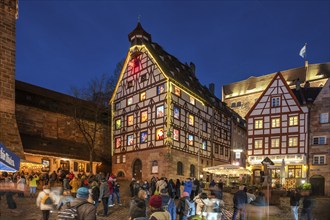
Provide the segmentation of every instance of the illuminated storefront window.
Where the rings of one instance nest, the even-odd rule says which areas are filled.
[[[302,166],[300,165],[289,165],[288,168],[288,177],[291,178],[301,178],[302,176]]]

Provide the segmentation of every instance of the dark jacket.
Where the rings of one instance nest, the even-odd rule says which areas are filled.
[[[91,193],[92,191],[92,198],[94,201],[98,201],[100,196],[100,190],[98,186],[93,186],[92,189]]]
[[[96,220],[96,208],[93,204],[89,203],[87,203],[82,205],[77,208],[78,216],[77,220]],[[72,206],[74,206],[84,201],[88,201],[85,199],[77,198],[70,202],[71,207]]]
[[[245,191],[241,190],[240,190],[235,193],[233,198],[234,208],[240,208],[244,206],[247,202],[247,195]]]
[[[101,185],[100,186],[100,196],[99,200],[101,200],[103,198],[108,198],[110,196],[110,192],[108,184],[106,181],[102,181]]]
[[[182,220],[187,218],[188,217],[184,215],[185,206],[185,202],[186,198],[188,200],[190,199],[188,195],[187,197],[181,197],[177,205],[177,212],[179,215],[179,220]]]
[[[132,219],[140,217],[146,217],[146,201],[137,197],[134,197],[131,201],[130,205],[129,214],[129,215],[131,218]]]
[[[168,211],[171,217],[171,219],[175,220],[176,218],[176,206],[174,201],[175,200],[169,197],[171,196],[167,195],[161,195],[162,201],[162,207]]]
[[[294,191],[290,193],[290,206],[299,206],[299,202],[301,197],[300,193],[296,192],[294,192]]]

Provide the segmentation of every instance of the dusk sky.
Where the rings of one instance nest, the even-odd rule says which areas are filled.
[[[202,84],[207,85],[213,81],[216,86],[216,95],[221,98],[221,86],[245,79],[251,76],[257,76],[303,66],[305,61],[299,55],[300,49],[307,43],[307,56],[309,63],[322,63],[330,61],[330,1],[175,1],[104,1],[92,0],[80,1],[76,0],[68,1],[59,0],[45,1],[19,0],[19,18],[17,22],[16,37],[16,79],[63,93],[69,94],[71,86],[84,87],[92,79],[104,73],[112,75],[117,63],[125,57],[130,45],[127,36],[136,26],[140,14],[142,27],[152,35],[152,40],[158,43],[169,53],[175,56],[182,62],[193,62],[196,66],[196,74]]]

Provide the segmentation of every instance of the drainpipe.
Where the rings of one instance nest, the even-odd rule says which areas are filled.
[[[308,122],[307,129],[307,133],[308,131],[307,138],[307,153],[306,158],[307,162],[306,166],[307,164],[306,181],[308,183],[309,183],[310,169],[310,141],[311,125],[311,113],[312,103],[307,103],[308,113],[307,124]]]

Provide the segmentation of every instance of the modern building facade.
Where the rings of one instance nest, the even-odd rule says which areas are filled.
[[[112,109],[112,142],[114,147],[113,152],[113,171],[119,176],[124,176],[128,178],[148,179],[154,176],[165,176],[171,178],[201,177],[203,168],[209,166],[230,163],[231,149],[231,112],[214,94],[214,85],[210,84],[210,88],[202,86],[196,77],[194,64],[183,64],[176,58],[168,53],[159,45],[151,40],[151,35],[144,30],[139,22],[137,26],[129,35],[131,46],[128,52],[125,63],[110,102]]]

